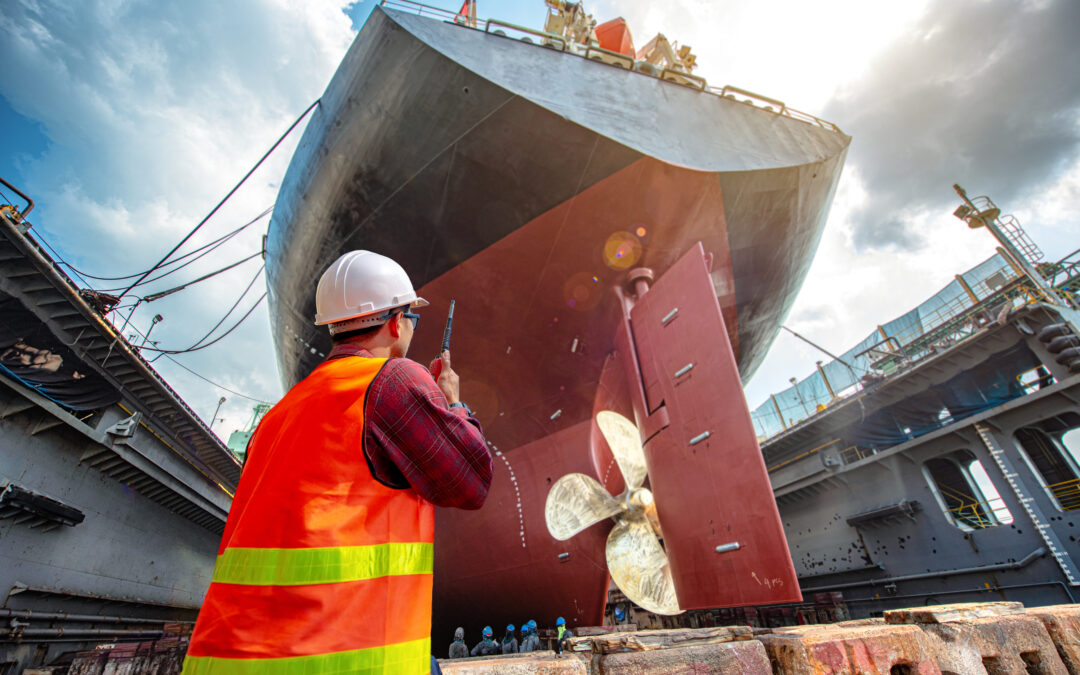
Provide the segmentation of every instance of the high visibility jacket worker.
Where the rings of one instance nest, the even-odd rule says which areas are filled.
[[[318,323],[329,324],[335,346],[329,357],[264,416],[249,445],[247,460],[228,518],[211,583],[191,639],[183,675],[305,675],[317,673],[363,673],[428,674],[430,667],[430,625],[435,505],[480,508],[491,482],[491,459],[479,427],[458,399],[458,380],[445,351],[430,370],[404,358],[419,317],[408,310],[427,304],[416,296],[403,269],[391,260],[368,252],[351,252],[334,263],[321,280],[316,298]]]

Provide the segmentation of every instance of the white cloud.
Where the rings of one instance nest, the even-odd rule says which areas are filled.
[[[24,163],[24,188],[40,202],[32,220],[39,231],[81,269],[108,277],[138,271],[157,261],[221,199],[304,108],[321,94],[353,37],[346,1],[250,0],[167,3],[133,0],[67,3],[38,1],[0,5],[0,62],[0,92],[17,112],[40,123],[51,142],[45,154]],[[242,392],[273,399],[280,394],[265,305],[218,348],[176,357],[195,370]],[[190,345],[221,317],[259,266],[254,261],[184,292],[139,309],[132,324],[145,332],[155,312],[166,317],[151,336],[167,347]],[[235,227],[270,206],[302,127],[192,241],[206,242]],[[252,253],[260,247],[265,219],[212,255],[145,290],[159,290]],[[202,416],[209,420],[220,393],[163,358],[154,364]],[[247,421],[251,403],[226,393],[225,422],[214,426],[224,436]],[[265,289],[259,281],[232,317],[237,319]],[[97,288],[118,285],[99,281]]]
[[[747,0],[716,2],[712,0],[674,0],[666,3],[649,0],[603,0],[588,6],[599,22],[622,15],[630,26],[636,45],[641,46],[659,32],[681,44],[690,44],[698,56],[698,73],[708,79],[711,85],[732,84],[782,101],[810,113],[818,112],[839,86],[861,74],[873,56],[909,27],[923,10],[928,0],[894,3],[867,2],[859,0],[836,0],[826,3],[785,0],[762,2]]]
[[[19,113],[42,124],[51,142],[43,156],[24,160],[24,186],[40,203],[33,222],[81,268],[109,275],[145,269],[202,218],[300,112],[321,93],[353,37],[345,0],[248,0],[160,3],[147,0],[103,0],[69,3],[54,0],[10,1],[0,4],[0,92]],[[695,49],[702,73],[713,85],[736,84],[818,115],[839,91],[867,75],[875,58],[904,37],[927,10],[930,0],[886,4],[852,0],[825,3],[688,0],[599,0],[588,7],[601,21],[623,14],[641,45],[658,31]],[[948,184],[936,195],[908,194],[909,207],[894,215],[916,235],[908,248],[863,252],[854,245],[854,213],[875,200],[859,166],[847,166],[817,257],[787,324],[831,350],[841,352],[880,323],[910,309],[968,267],[992,253],[993,244],[984,233],[968,231],[939,204],[952,202]],[[219,347],[181,357],[184,363],[229,387],[258,396],[277,397],[279,386],[265,306]],[[166,316],[152,336],[168,347],[189,345],[219,319],[255,270],[254,263],[140,310],[134,322],[143,331],[156,311]],[[1074,206],[1080,191],[1080,165],[1074,164],[1020,204],[1006,204],[1054,258],[1075,246]],[[243,222],[272,203],[298,132],[208,226],[203,243]],[[783,333],[748,388],[751,405],[785,386],[790,376],[805,377],[822,354]],[[162,358],[154,364],[207,420],[220,393]],[[203,272],[257,250],[264,226],[255,227],[209,259],[184,271]],[[214,426],[223,436],[246,423],[251,404],[226,393],[225,422]],[[539,0],[481,5],[481,13],[496,16],[541,15]],[[855,144],[895,132],[887,128],[867,131]],[[975,194],[983,186],[965,185]]]

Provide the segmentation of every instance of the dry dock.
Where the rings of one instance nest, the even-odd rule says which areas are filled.
[[[758,675],[846,674],[855,675],[992,675],[1028,673],[1073,675],[1080,672],[1080,604],[1027,608],[1014,601],[930,606],[886,611],[884,617],[827,624],[766,628],[742,626],[626,632],[572,638],[570,652],[559,657],[552,652],[439,661],[445,675],[615,675],[744,673]]]

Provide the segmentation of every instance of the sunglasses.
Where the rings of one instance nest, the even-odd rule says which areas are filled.
[[[412,321],[414,332],[418,326],[420,315],[406,311],[398,312],[392,310],[378,318],[387,320],[391,319],[394,315],[399,314],[405,318]]]

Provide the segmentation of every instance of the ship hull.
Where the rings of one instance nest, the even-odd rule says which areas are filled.
[[[285,386],[292,386],[320,362],[330,347],[324,329],[312,326],[314,287],[323,269],[345,250],[364,248],[388,255],[404,265],[422,296],[432,302],[408,355],[424,363],[438,352],[447,302],[457,300],[452,351],[464,398],[475,410],[498,457],[489,503],[478,512],[439,511],[436,550],[435,637],[439,641],[460,623],[469,628],[564,615],[572,625],[600,622],[608,583],[600,525],[567,543],[554,542],[545,530],[542,510],[549,483],[572,471],[592,472],[587,433],[603,362],[611,352],[621,311],[611,287],[624,283],[629,268],[647,267],[660,274],[699,241],[713,258],[712,279],[742,376],[748,378],[764,355],[801,283],[818,241],[849,141],[842,134],[700,91],[521,42],[409,15],[376,9],[334,77],[296,152],[275,207],[267,247],[268,282],[279,365]]]

